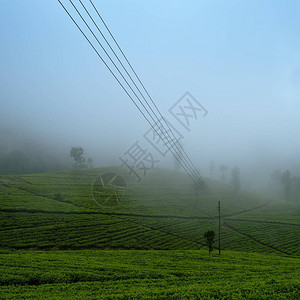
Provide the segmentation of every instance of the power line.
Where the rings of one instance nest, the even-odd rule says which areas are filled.
[[[183,148],[183,150],[186,156],[194,168],[191,167],[189,163],[184,162],[185,166],[182,163],[174,153],[171,149],[175,146],[170,147],[167,143],[169,138],[171,143],[172,141],[170,136],[148,102],[143,95],[132,78],[103,34],[97,25],[84,5],[81,0],[79,0],[81,4],[106,42],[133,83],[145,101],[152,112],[164,128],[165,132],[163,130],[162,132],[165,137],[167,137],[167,142],[164,140],[151,123],[147,117],[132,97],[127,90],[114,73],[97,50],[93,44],[87,36],[83,31],[75,20],[60,0],[58,0],[61,5],[82,34],[111,73],[141,113],[153,129],[158,135],[180,164],[193,180],[197,184],[201,186],[203,190],[207,191],[208,187],[201,177],[198,176],[195,172],[195,167],[186,153]],[[121,76],[145,110],[155,124],[156,122],[151,114],[142,102],[112,59],[83,17],[82,16],[77,8],[71,0],[69,0],[72,5],[80,17],[94,37]],[[165,120],[157,107],[134,70],[113,36],[99,13],[95,7],[91,0],[90,1],[94,8],[115,42],[137,78],[151,100],[153,104],[168,127],[170,131],[176,140],[175,135]],[[175,152],[177,155],[179,153]]]
[[[149,120],[142,111],[137,104],[123,85],[113,72],[106,62],[105,61],[92,43],[77,23],[60,0],[58,0],[58,1],[64,9],[68,15],[82,34],[91,46],[98,56],[102,61],[119,84],[131,100],[142,114],[143,116],[158,135],[161,138],[160,134],[158,133]],[[182,164],[171,150],[169,146],[167,145],[163,139],[162,140],[175,157],[186,172],[197,185],[197,181],[193,176],[193,175],[189,173],[185,166],[182,165]]]
[[[82,15],[74,4],[72,0],[68,0],[72,5],[86,26],[92,34],[113,65],[131,90],[140,103],[146,111],[154,123],[156,123],[156,122],[151,114],[142,102],[136,93],[130,85],[122,73],[103,46],[98,39],[93,31],[87,23],[85,19],[84,19]],[[188,164],[186,165],[195,177],[196,179],[196,185],[199,181],[199,180],[195,174],[193,174],[193,170]],[[152,109],[147,100],[143,97],[146,102],[151,109]],[[172,153],[176,159],[177,159],[175,155],[172,151],[170,147],[169,149]],[[138,90],[140,91],[134,82],[133,82]],[[128,70],[125,70],[129,76],[130,76],[127,71]],[[179,155],[176,151],[176,153],[179,158]],[[152,124],[148,121],[150,125]],[[162,137],[158,134],[160,138]],[[122,64],[123,68],[125,67]],[[162,133],[165,135],[165,132]],[[133,81],[131,77],[130,77],[132,81]],[[152,128],[154,129],[153,125]],[[166,138],[170,138],[170,135],[169,137]],[[172,142],[172,140],[169,141]]]
[[[155,122],[155,121],[152,116],[147,109],[143,104],[132,88],[124,77],[107,52],[101,44],[97,38],[94,33],[88,25],[87,23],[73,3],[73,2],[69,0],[71,4],[72,4],[76,11],[84,22],[97,41],[111,61],[122,77],[131,90],[138,99],[139,101],[150,116],[153,121]],[[201,186],[206,190],[207,190],[207,186],[203,186],[203,182],[200,181],[203,181],[199,178],[194,174],[193,175],[193,170],[188,163],[185,163],[185,164],[187,168],[192,171],[192,175],[196,178],[195,183]],[[161,136],[149,121],[146,117],[146,119],[151,126],[156,132],[166,145],[167,147],[172,153],[177,160],[178,160],[178,158],[173,152],[171,148],[167,144],[161,137]],[[181,162],[180,163],[186,171],[187,171],[185,167],[183,166]],[[147,105],[152,109],[148,102]],[[162,133],[166,136],[167,130],[165,134],[165,132]],[[170,135],[168,133],[168,135],[170,139]],[[75,21],[72,17],[73,22]],[[83,33],[83,32],[81,29],[80,31]],[[146,102],[148,101],[144,98]],[[155,114],[156,118],[158,117]],[[77,23],[77,27],[79,27],[78,25]],[[89,40],[90,44],[92,44]],[[85,37],[87,38],[86,34]],[[143,116],[145,117],[144,113]],[[177,151],[176,154],[178,155]],[[131,97],[130,97],[131,99],[133,98]],[[127,73],[129,76],[128,72]],[[135,85],[137,88],[136,84]]]
[[[98,26],[89,12],[86,7],[81,0],[78,0],[91,20],[115,56],[138,91],[154,115],[165,131],[161,133],[165,136],[167,135],[167,139],[170,139],[170,142],[172,142],[172,139],[164,126],[161,121],[156,114],[147,100],[144,96],[135,82],[121,61],[116,53],[113,49],[101,30]],[[69,0],[72,5],[75,9],[78,14],[90,31],[115,67],[126,83],[137,98],[143,107],[147,112],[150,116],[154,123],[158,123],[153,118],[151,114],[134,91],[122,74],[119,69],[115,64],[110,56],[99,41],[90,27],[80,13],[77,8],[73,3],[72,0]],[[184,151],[189,162],[187,164],[190,169],[197,179],[198,184],[200,184],[203,188],[207,187],[203,185],[203,181],[200,175],[190,159],[187,155],[184,149],[180,144],[181,148],[180,150],[179,147],[175,142],[172,147],[172,148],[176,147],[179,152],[175,152],[180,158],[180,151]],[[169,130],[172,134],[176,141],[176,138],[172,130],[168,124],[165,120],[147,91],[146,92],[155,106],[159,113],[161,117],[165,122]],[[136,73],[130,64],[130,66],[133,71],[135,75]],[[96,10],[97,14],[100,16],[98,10]],[[194,168],[194,170],[190,165],[191,163]],[[91,2],[94,8],[96,9],[92,2]],[[142,84],[139,78],[138,78],[140,83]],[[125,55],[122,50],[123,56]],[[126,61],[129,60],[125,57]],[[105,27],[108,28],[106,25],[105,23]],[[146,88],[142,85],[144,89]],[[118,44],[119,50],[120,48]]]
[[[101,21],[107,30],[123,56],[129,66],[138,80],[144,90],[161,117],[162,118],[175,139],[176,139],[174,132],[172,130],[169,125],[165,120],[162,115],[159,109],[155,103],[147,90],[131,64],[123,51],[110,30],[99,12],[95,6],[92,0],[89,0],[89,1],[99,17]],[[183,151],[184,154],[192,165],[197,174],[197,175],[202,183],[204,183],[205,187],[207,187],[206,183],[204,181],[196,168],[184,149],[182,145],[178,145],[181,147],[180,151]],[[104,40],[108,43],[106,39]]]

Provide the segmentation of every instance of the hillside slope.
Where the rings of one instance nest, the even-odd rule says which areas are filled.
[[[285,203],[265,198],[243,191],[238,196],[234,195],[232,187],[223,183],[207,180],[214,195],[205,195],[195,192],[189,178],[183,173],[157,169],[146,177],[139,185],[126,173],[120,173],[120,169],[114,168],[83,170],[36,174],[20,176],[0,176],[0,247],[20,249],[85,249],[89,248],[102,249],[201,249],[204,245],[203,233],[209,229],[218,231],[217,202],[221,200],[222,220],[221,235],[222,239],[221,248],[225,249],[253,251],[294,255],[300,255],[300,205],[295,203]],[[108,187],[104,192],[112,197],[106,202],[97,196],[102,195],[99,191],[99,174],[115,174],[116,172],[122,177],[127,187],[126,197],[119,197],[120,204],[115,201],[112,190]]]
[[[221,256],[214,255],[212,261],[208,260],[207,251],[181,250],[169,251],[138,251],[132,250],[118,251],[114,250],[102,251],[87,250],[59,251],[5,251],[0,251],[0,262],[2,269],[0,276],[0,293],[3,299],[73,299],[290,299],[300,299],[300,258],[283,257],[278,255],[247,253],[231,251],[224,252]]]

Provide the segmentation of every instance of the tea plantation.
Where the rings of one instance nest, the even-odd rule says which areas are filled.
[[[286,203],[281,199],[274,199],[266,195],[259,195],[245,191],[235,195],[232,186],[216,181],[206,180],[213,193],[209,195],[199,194],[193,187],[188,177],[184,173],[158,169],[145,177],[139,185],[134,178],[116,168],[104,168],[15,176],[0,176],[0,259],[1,263],[0,288],[0,299],[176,299],[180,298],[197,299],[300,299],[300,203]],[[221,201],[221,257],[216,248],[213,252],[213,259],[209,261],[203,233],[207,230],[218,231],[217,201]],[[106,174],[119,174],[126,184],[120,197],[115,196],[118,192],[107,185],[104,199],[101,183]]]

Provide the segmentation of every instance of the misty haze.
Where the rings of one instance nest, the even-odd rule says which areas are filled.
[[[0,220],[1,224],[0,243],[0,299],[300,299],[300,120],[300,52],[299,19],[300,3],[296,1],[204,1],[105,1],[91,0],[23,1],[19,2],[4,0],[0,13]]]

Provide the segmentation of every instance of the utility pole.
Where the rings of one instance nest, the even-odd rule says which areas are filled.
[[[220,201],[218,201],[218,214],[219,226],[218,241],[219,255],[221,255],[221,243],[220,236],[221,232],[220,234],[221,229],[220,216]]]

